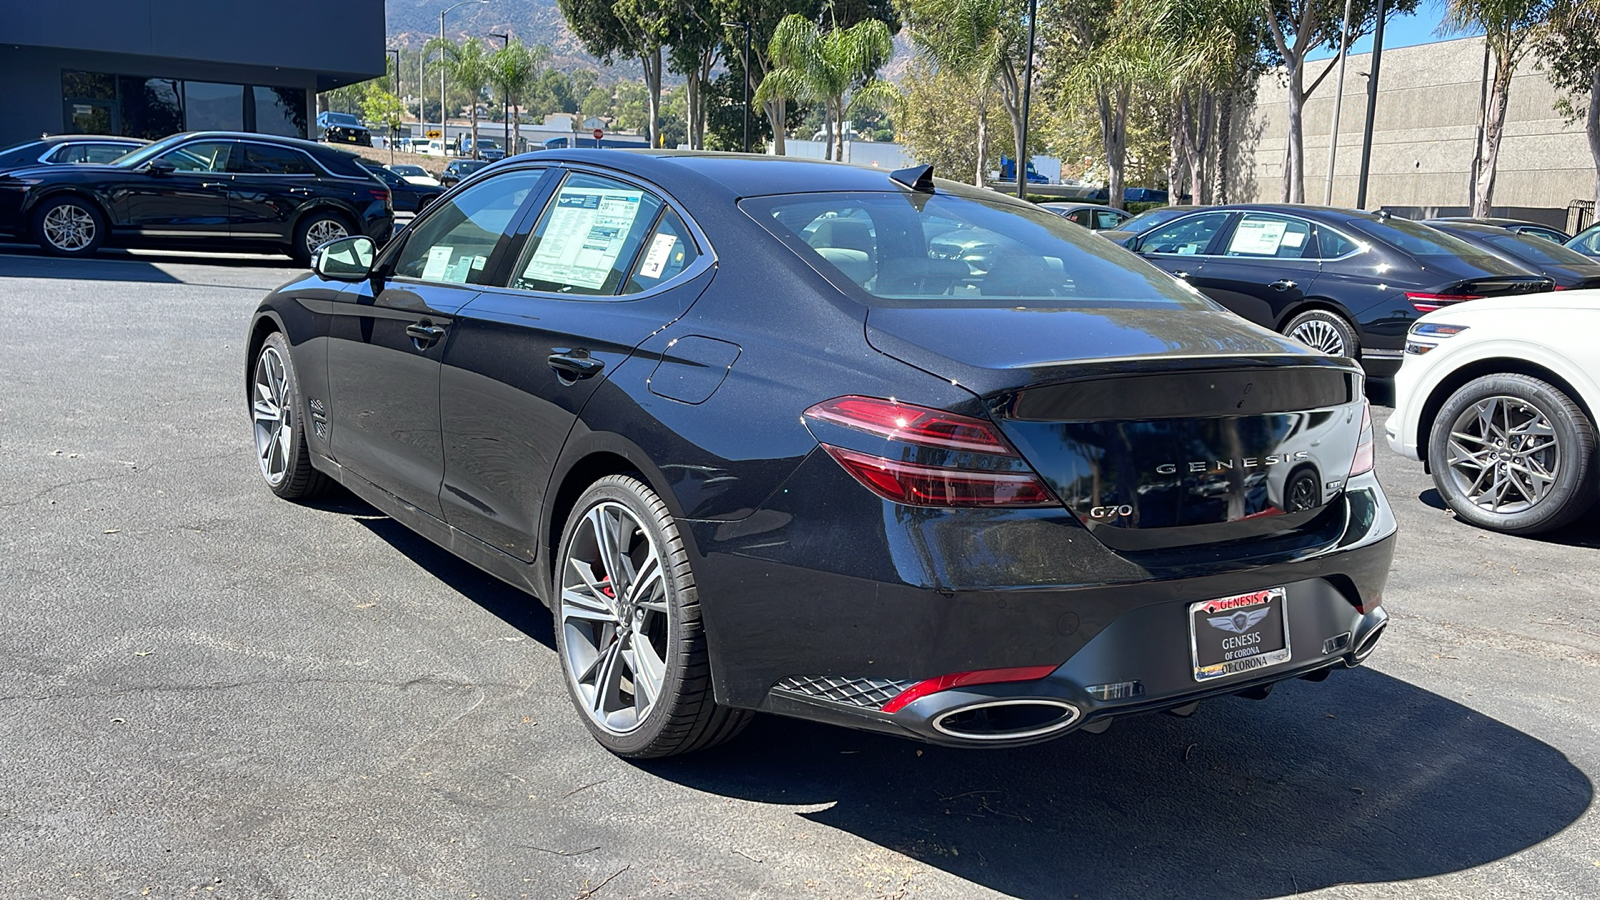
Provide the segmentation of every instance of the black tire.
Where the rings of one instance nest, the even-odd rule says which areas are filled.
[[[317,210],[306,214],[296,225],[289,254],[298,264],[304,266],[309,265],[312,254],[321,243],[340,237],[357,234],[346,217],[335,212],[324,210]],[[329,234],[340,230],[343,234]]]
[[[1440,408],[1428,438],[1428,459],[1437,491],[1459,518],[1479,527],[1516,535],[1535,534],[1564,526],[1586,513],[1596,500],[1595,467],[1596,433],[1588,415],[1560,389],[1539,379],[1517,373],[1483,376],[1459,388]]]
[[[1300,313],[1289,320],[1283,327],[1283,333],[1329,355],[1348,357],[1359,360],[1360,342],[1354,327],[1342,315],[1321,309],[1314,309]]]
[[[327,476],[312,466],[302,423],[307,409],[287,343],[281,333],[273,332],[258,347],[247,384],[247,403],[251,411],[254,442],[261,474],[269,489],[280,498],[291,500],[308,500],[326,490]]]
[[[32,236],[45,251],[55,255],[76,258],[91,256],[103,246],[109,226],[106,216],[95,203],[79,196],[68,195],[44,200],[34,212],[32,219]]]
[[[634,477],[613,474],[594,482],[578,499],[564,529],[555,572],[553,606],[558,657],[574,707],[596,740],[613,753],[624,758],[659,758],[704,749],[734,738],[750,720],[752,712],[719,706],[713,698],[709,658],[696,587],[682,539],[664,503],[646,484]],[[600,517],[620,512],[630,513],[635,530],[615,543],[631,561],[627,585],[608,594],[609,606],[624,610],[610,621],[567,615],[572,590],[583,591],[583,585],[615,585],[608,567],[595,567],[588,554],[595,547],[590,514]],[[636,716],[626,728],[601,723],[600,696],[606,629],[611,628],[612,658],[617,659],[619,714],[626,722],[629,704]],[[642,716],[637,715],[639,693],[638,663],[626,661],[629,648],[639,660],[643,641],[651,641],[652,658],[664,663],[659,691]],[[641,542],[651,540],[660,564],[662,593],[659,612],[627,611],[636,583],[649,583],[649,547]],[[588,695],[580,683],[592,672],[594,682]],[[621,667],[626,667],[629,688],[621,688]],[[620,626],[637,615],[638,630]],[[591,604],[599,595],[585,591]],[[576,671],[588,659],[586,672]],[[593,578],[603,570],[606,578]]]

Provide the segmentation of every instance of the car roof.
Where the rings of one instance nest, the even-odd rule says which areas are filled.
[[[1532,221],[1497,217],[1462,217],[1436,217],[1423,221],[1468,224],[1477,224],[1497,227],[1522,226],[1530,226],[1542,228],[1554,231],[1561,231],[1562,229]]]
[[[150,142],[145,139],[127,136],[100,135],[84,134],[59,134],[46,136],[39,139],[39,143],[54,144],[72,142],[108,142],[122,144],[142,145]]]
[[[1505,227],[1485,221],[1463,218],[1422,219],[1421,224],[1437,227],[1445,231],[1453,233],[1479,235],[1504,235],[1509,233]]]

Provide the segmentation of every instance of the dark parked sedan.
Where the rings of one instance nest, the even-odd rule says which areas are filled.
[[[86,163],[100,164],[110,162],[148,143],[143,139],[127,137],[84,135],[58,135],[24,143],[0,151],[0,171],[43,165]]]
[[[439,177],[441,184],[447,188],[453,186],[470,175],[490,165],[490,161],[471,159],[456,159],[448,163]]]
[[[175,135],[142,148],[107,165],[42,166],[0,173],[0,231],[36,240],[46,251],[65,256],[88,256],[107,244],[130,246],[188,246],[278,250],[306,262],[317,245],[332,239],[358,233],[385,240],[394,226],[390,192],[349,153],[306,141],[255,134],[203,132]]]
[[[1192,205],[1172,205],[1152,208],[1132,216],[1121,223],[1114,229],[1100,232],[1102,236],[1124,246],[1134,237],[1167,222],[1204,207]]]
[[[360,163],[390,190],[393,207],[396,212],[418,212],[442,194],[446,189],[441,186],[419,184],[411,181],[400,174],[372,161],[363,159]]]
[[[1097,231],[1118,229],[1133,216],[1125,211],[1101,204],[1051,201],[1038,204],[1042,208],[1084,227]]]
[[[1527,268],[1552,280],[1556,290],[1600,288],[1600,261],[1528,232],[1513,232],[1501,227],[1458,220],[1444,219],[1424,221],[1428,225]]]
[[[1585,229],[1565,243],[1566,247],[1590,257],[1600,257],[1600,224],[1596,224]]]
[[[359,118],[352,114],[327,111],[319,114],[317,118],[317,126],[321,131],[322,140],[329,143],[341,143],[372,147],[371,131],[360,122]]]
[[[1559,229],[1539,223],[1515,219],[1491,217],[1441,217],[1424,221],[1431,225],[1443,224],[1472,224],[1494,226],[1515,233],[1536,236],[1562,245],[1570,240],[1570,236]]]
[[[1155,709],[1185,713],[1210,696],[1265,697],[1276,682],[1360,664],[1387,625],[1382,603],[1396,526],[1373,470],[1372,430],[1358,367],[1233,316],[1127,252],[1028,204],[931,176],[926,168],[888,172],[823,162],[709,154],[572,150],[507,160],[435,203],[385,248],[359,236],[324,246],[309,275],[268,295],[249,324],[243,384],[263,480],[281,498],[304,499],[332,479],[439,545],[538,597],[554,611],[557,656],[578,715],[607,749],[635,758],[682,753],[728,740],[756,709],[968,747],[1025,744]],[[948,257],[946,248],[981,248],[977,263]]]
[[[1427,226],[1386,214],[1294,205],[1238,205],[1193,212],[1129,240],[1124,244],[1246,319],[1290,335],[1328,354],[1359,359],[1369,375],[1391,377],[1399,368],[1409,326],[1418,316],[1448,304],[1484,297],[1549,291],[1554,283],[1520,265]]]

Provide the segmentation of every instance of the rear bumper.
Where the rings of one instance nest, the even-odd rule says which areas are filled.
[[[846,490],[758,512],[740,522],[679,522],[690,538],[719,702],[954,745],[1006,746],[1043,740],[1117,716],[1181,707],[1207,697],[1230,694],[1359,662],[1356,649],[1387,622],[1381,606],[1394,546],[1395,520],[1374,477],[1353,478],[1314,546],[1275,545],[1271,554],[1158,565],[1134,562],[1101,546],[1074,520],[1019,513],[911,511],[885,503],[872,526],[858,530],[847,523],[863,521]],[[1199,683],[1194,676],[1187,604],[1283,586],[1291,657],[1277,665]],[[949,733],[949,714],[998,700],[1042,702],[1033,712],[1048,720],[1052,706],[1061,716],[1032,733],[996,737]],[[1013,667],[1054,667],[1046,678],[954,689],[929,694],[890,714],[881,709],[888,700],[919,681],[953,673]],[[1123,684],[1119,691],[1089,689]]]

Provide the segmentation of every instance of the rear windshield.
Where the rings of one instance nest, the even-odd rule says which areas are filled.
[[[1166,308],[1213,308],[1210,301],[1126,250],[1050,212],[984,192],[941,184],[937,194],[905,192],[814,193],[750,198],[739,206],[839,287],[875,305],[922,306],[987,304],[1033,308],[1149,307]]]
[[[1352,219],[1345,223],[1348,227],[1365,235],[1391,245],[1412,256],[1481,256],[1485,254],[1467,242],[1425,225],[1404,218],[1392,217],[1378,220],[1364,219]]]
[[[1576,265],[1594,265],[1594,260],[1582,254],[1541,237],[1517,233],[1508,233],[1504,235],[1490,235],[1485,238],[1485,242],[1520,260],[1543,265],[1569,266]]]

